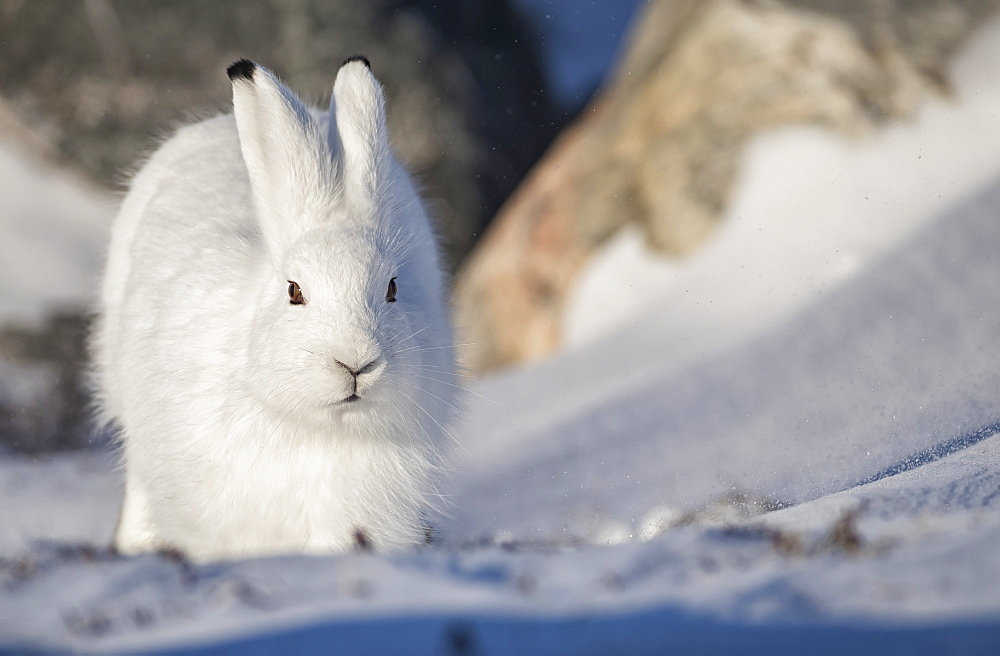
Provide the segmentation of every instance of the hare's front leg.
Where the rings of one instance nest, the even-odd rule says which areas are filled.
[[[114,538],[114,546],[120,553],[132,555],[156,549],[158,545],[150,517],[148,501],[146,492],[127,474],[124,500]]]

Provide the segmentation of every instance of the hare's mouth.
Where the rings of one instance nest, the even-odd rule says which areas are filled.
[[[354,393],[349,396],[341,399],[328,402],[327,407],[334,409],[342,409],[355,403],[364,400],[363,398]]]

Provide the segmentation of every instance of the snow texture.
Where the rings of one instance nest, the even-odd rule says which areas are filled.
[[[723,226],[707,246],[680,263],[664,261],[647,252],[637,231],[625,231],[588,266],[569,306],[564,329],[570,346],[586,344],[651,313],[672,342],[684,341],[687,354],[717,347],[719,339],[744,338],[747,332],[758,330],[813,301],[819,293],[850,278],[904,234],[914,231],[1000,174],[1000,50],[1000,21],[986,24],[951,67],[954,97],[929,99],[910,121],[892,124],[872,135],[852,142],[816,128],[793,127],[760,135],[749,147]]]
[[[835,651],[842,648],[989,653],[1000,640],[1000,437],[997,424],[1000,306],[991,302],[1000,273],[999,181],[902,242],[864,271],[772,330],[677,372],[599,378],[605,355],[592,349],[474,385],[477,397],[458,436],[467,449],[457,466],[453,511],[435,546],[413,553],[274,558],[195,566],[176,553],[122,559],[103,550],[113,528],[121,484],[108,456],[61,455],[37,462],[9,459],[0,466],[3,505],[0,538],[0,635],[6,646],[127,650],[151,648],[260,651],[285,648],[458,653],[649,651],[696,646],[721,651],[785,648]],[[667,364],[672,354],[664,348],[646,357]],[[620,341],[618,358],[631,347]]]
[[[1000,179],[987,151],[1000,152],[1000,133],[982,129],[982,144],[966,145],[975,168],[952,159],[954,178],[927,168],[927,189],[884,186],[915,171],[907,168],[863,188],[892,206],[851,225],[861,199],[826,209],[826,202],[855,191],[841,180],[833,197],[816,196],[814,212],[802,212],[803,197],[776,185],[767,171],[783,171],[801,143],[781,136],[753,155],[737,205],[770,202],[776,235],[799,221],[839,247],[773,263],[770,258],[809,244],[794,240],[728,251],[726,264],[763,293],[745,299],[722,282],[740,279],[729,273],[687,292],[671,288],[547,362],[472,383],[467,417],[452,431],[459,442],[450,492],[451,512],[431,546],[412,552],[279,557],[198,565],[173,552],[124,559],[104,549],[114,528],[122,485],[110,456],[94,453],[0,460],[0,651],[31,648],[208,653],[299,651],[434,654],[578,653],[662,653],[672,649],[720,653],[996,653],[1000,644],[1000,223]],[[994,23],[960,61],[960,69],[1000,35]],[[894,133],[916,158],[926,133]],[[889,150],[870,152],[869,172],[896,162]],[[745,211],[727,229],[767,228]],[[675,268],[676,280],[692,280],[699,264],[693,259]],[[931,178],[956,191],[938,203]],[[845,153],[844,172],[859,164]],[[849,267],[833,256],[844,248]]]
[[[113,209],[111,199],[74,179],[65,172],[52,170],[23,157],[12,144],[0,142],[0,242],[0,280],[4,280],[4,289],[0,297],[0,321],[36,322],[55,307],[68,305],[79,306],[89,303],[95,297]]]

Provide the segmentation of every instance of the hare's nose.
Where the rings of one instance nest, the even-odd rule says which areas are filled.
[[[359,367],[353,368],[347,364],[336,359],[333,361],[352,375],[352,377],[356,378],[360,375],[368,373],[376,368],[380,363],[382,359],[380,356]]]

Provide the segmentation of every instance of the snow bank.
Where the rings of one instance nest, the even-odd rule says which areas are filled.
[[[654,653],[663,648],[706,648],[743,653],[750,647],[842,652],[844,648],[989,654],[1000,635],[1000,517],[995,486],[984,485],[981,470],[1000,466],[1000,436],[931,464],[851,491],[850,498],[835,495],[721,528],[695,520],[648,540],[611,547],[552,544],[543,548],[525,543],[445,544],[412,554],[274,558],[196,566],[172,555],[122,559],[98,550],[55,544],[36,545],[30,554],[0,563],[0,649],[22,646],[119,651],[147,649],[269,653],[276,648],[374,653],[502,653]],[[845,511],[859,506],[872,507],[845,523]]]
[[[0,142],[0,276],[4,283],[0,298],[0,321],[34,322],[58,306],[82,307],[95,297],[114,208],[112,198],[87,186],[65,173],[30,160],[19,153],[11,144]]]
[[[900,244],[866,270],[771,331],[677,371],[667,349],[647,351],[644,375],[604,374],[606,363],[626,357],[632,345],[622,341],[476,384],[471,413],[458,436],[468,449],[457,468],[452,519],[442,524],[440,544],[415,553],[272,558],[196,566],[175,553],[122,559],[104,550],[120,498],[119,481],[106,457],[67,455],[36,463],[12,459],[0,465],[0,646],[125,651],[149,648],[262,651],[277,647],[420,653],[600,652],[611,647],[635,653],[671,648],[836,650],[864,648],[935,649],[988,653],[1000,638],[1000,442],[998,420],[1000,305],[992,302],[1000,274],[1000,180]],[[776,501],[802,503],[769,514]]]
[[[499,406],[478,400],[462,441],[471,454],[456,492],[455,530],[467,536],[497,530],[549,538],[567,532],[593,538],[609,524],[625,525],[634,534],[640,517],[659,506],[698,507],[735,487],[771,499],[799,502],[842,489],[945,440],[995,424],[1000,418],[1000,308],[995,302],[1000,274],[1000,180],[972,200],[947,213],[840,288],[830,291],[778,328],[679,368],[675,354],[688,346],[651,317],[584,351],[488,381],[478,391],[502,402]]]
[[[196,565],[175,552],[124,559],[106,550],[120,501],[120,479],[107,456],[83,454],[0,460],[0,652],[24,648],[268,653],[288,649],[381,653],[659,653],[669,649],[825,653],[847,651],[992,653],[1000,642],[1000,305],[1000,177],[970,144],[975,171],[954,159],[955,189],[969,190],[989,172],[988,184],[956,203],[959,192],[935,202],[920,194],[912,202],[877,196],[900,215],[864,210],[864,224],[844,224],[822,205],[797,215],[780,209],[807,202],[809,195],[740,193],[747,215],[774,207],[775,220],[793,232],[784,246],[809,254],[816,275],[810,280],[796,251],[771,263],[757,251],[745,254],[746,292],[761,311],[730,289],[737,268],[706,271],[697,259],[662,274],[676,283],[698,271],[709,280],[688,292],[668,288],[637,314],[548,362],[473,383],[466,422],[453,431],[466,450],[457,454],[450,518],[441,522],[438,544],[410,553],[274,558]],[[830,156],[842,166],[829,184],[848,194],[845,170],[866,147],[830,143]],[[739,255],[728,243],[756,224],[736,219],[710,250]],[[854,197],[846,205],[858,212],[869,206]],[[811,220],[824,240],[807,240]]]
[[[99,453],[61,454],[32,458],[0,458],[0,545],[0,557],[29,551],[33,542],[40,539],[95,544],[109,544],[118,514],[122,485],[114,471],[113,460],[109,454]]]
[[[720,231],[706,246],[681,263],[666,262],[649,253],[637,231],[625,231],[589,264],[569,302],[564,331],[569,348],[589,343],[640,318],[654,316],[671,341],[684,340],[686,351],[712,350],[732,340],[726,335],[744,335],[771,325],[817,298],[819,293],[851,277],[885,249],[1000,174],[1000,53],[1000,20],[986,24],[953,63],[951,73],[955,91],[953,99],[929,99],[911,122],[893,124],[856,142],[819,129],[795,127],[761,135],[747,150],[741,176]]]

